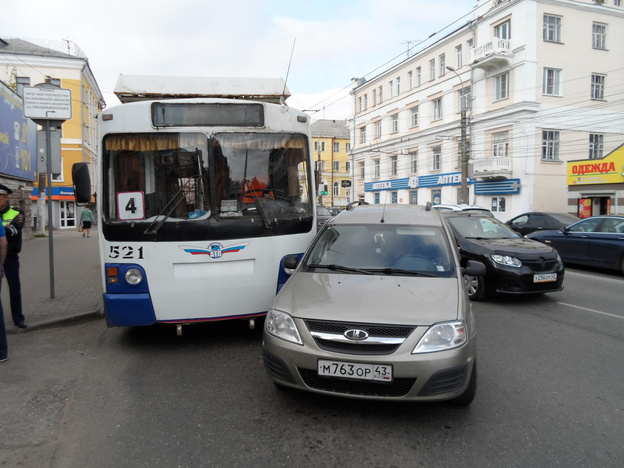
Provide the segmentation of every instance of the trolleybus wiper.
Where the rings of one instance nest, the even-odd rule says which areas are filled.
[[[171,199],[165,206],[161,212],[160,212],[144,232],[144,234],[149,235],[155,235],[177,207],[181,203],[184,198],[184,187],[182,187]],[[159,219],[162,215],[162,217],[159,221]]]

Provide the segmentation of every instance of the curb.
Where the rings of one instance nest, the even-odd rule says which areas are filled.
[[[26,329],[13,328],[5,330],[7,334],[20,334],[42,329],[73,325],[104,318],[104,314],[103,310],[97,310],[92,312],[82,313],[77,314],[60,318],[55,318],[29,323]]]

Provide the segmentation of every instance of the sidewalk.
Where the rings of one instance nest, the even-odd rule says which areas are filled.
[[[24,240],[20,260],[23,310],[28,328],[24,330],[18,329],[13,323],[11,316],[8,285],[5,279],[2,280],[1,296],[7,333],[17,333],[30,331],[45,327],[62,325],[80,321],[103,317],[103,308],[101,274],[98,246],[97,228],[92,230],[90,238],[85,238],[75,229],[53,230],[54,295],[51,299],[49,237]]]

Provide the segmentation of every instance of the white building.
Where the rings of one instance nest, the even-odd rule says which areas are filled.
[[[466,104],[465,135],[469,198],[468,203],[489,207],[499,219],[506,220],[525,211],[576,212],[579,198],[595,197],[596,212],[624,213],[624,173],[621,182],[604,187],[586,186],[580,191],[568,191],[567,161],[602,158],[624,143],[624,7],[619,0],[479,0],[473,20],[430,46],[370,80],[358,79],[353,88],[354,110],[352,124],[355,198],[372,203],[459,203],[461,198],[461,126],[462,95]]]

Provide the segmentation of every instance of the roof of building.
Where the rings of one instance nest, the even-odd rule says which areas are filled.
[[[350,134],[348,124],[346,120],[337,120],[323,119],[315,121],[311,125],[311,133],[312,137],[329,138],[341,138],[350,139]]]
[[[71,42],[27,40],[15,38],[0,39],[0,52],[4,53],[24,55],[32,55],[49,57],[70,58],[77,58],[85,60],[87,58],[83,51],[75,44]]]
[[[279,103],[282,96],[286,99],[291,95],[282,78],[248,78],[220,77],[189,77],[167,76],[129,75],[120,74],[114,92],[122,103],[155,99],[188,98],[201,98],[205,97],[218,98],[249,99],[253,100]]]

